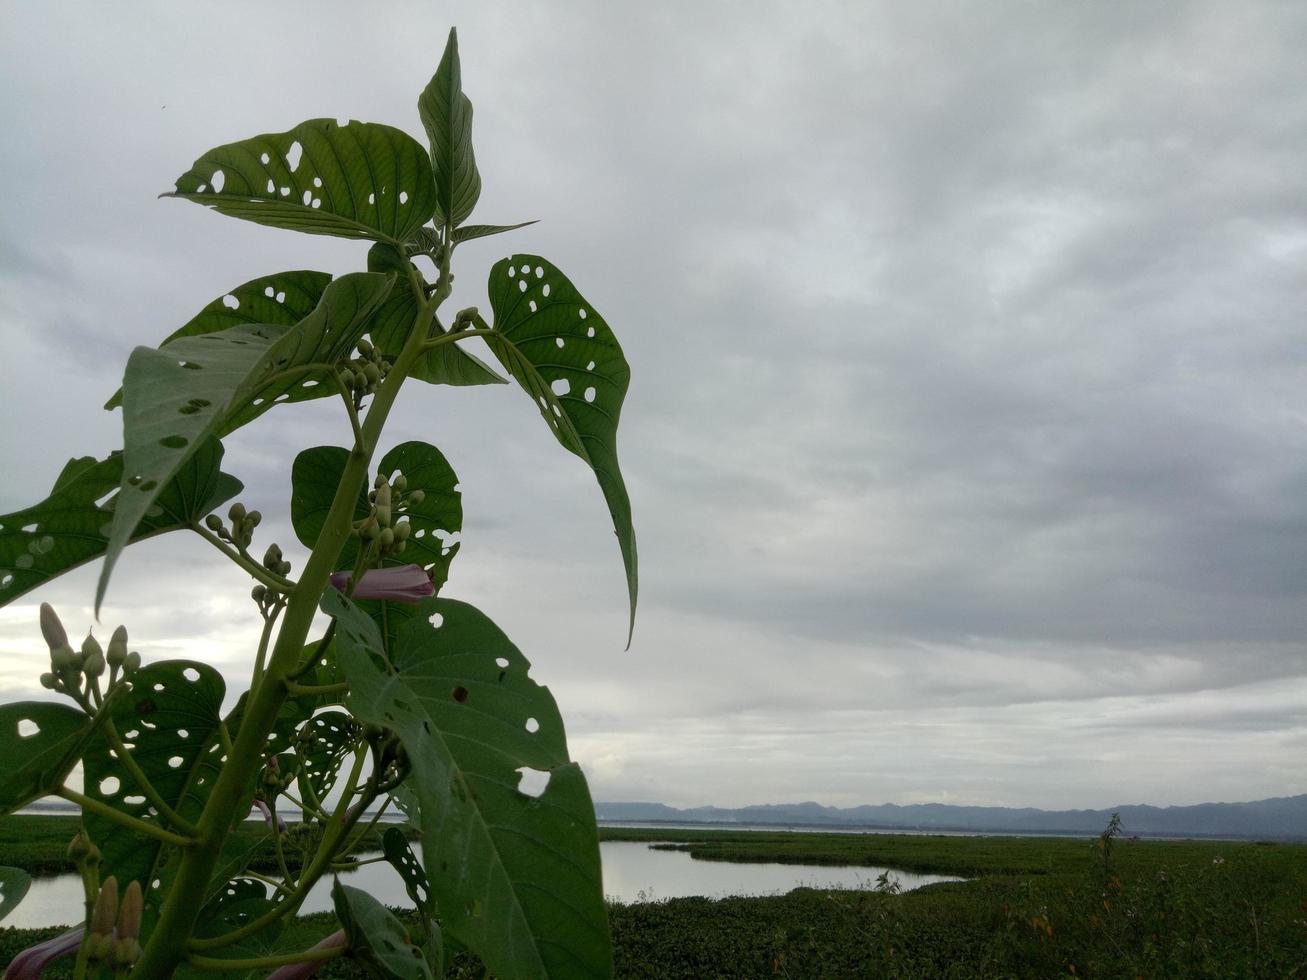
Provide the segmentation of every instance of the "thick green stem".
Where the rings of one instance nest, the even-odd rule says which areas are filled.
[[[161,914],[133,974],[139,980],[165,980],[173,975],[185,956],[186,945],[192,933],[223,844],[235,823],[245,815],[238,812],[262,760],[265,745],[286,695],[285,679],[298,665],[319,602],[350,533],[352,518],[361,487],[365,487],[379,436],[403,382],[420,355],[430,319],[449,291],[447,265],[441,286],[430,300],[422,303],[410,334],[392,369],[378,389],[347,462],[317,544],[292,591],[263,680],[252,693],[233,747],[214,785],[198,825],[199,840],[184,853]]]

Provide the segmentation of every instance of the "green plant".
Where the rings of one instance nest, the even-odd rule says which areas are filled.
[[[239,975],[276,968],[300,976],[346,952],[380,976],[440,975],[445,949],[470,949],[498,976],[605,976],[612,968],[592,803],[550,692],[528,677],[528,661],[485,615],[465,603],[437,596],[456,552],[463,511],[454,471],[435,446],[407,441],[380,454],[384,425],[406,380],[455,385],[507,383],[460,344],[478,337],[529,395],[559,442],[593,468],[617,529],[634,619],[637,559],[629,503],[616,458],[616,427],[630,372],[608,325],[558,269],[538,255],[514,255],[495,264],[489,274],[489,318],[471,307],[442,322],[457,246],[521,226],[467,225],[481,188],[471,142],[472,106],[463,92],[453,31],[435,75],[417,102],[431,151],[391,126],[319,119],[205,152],[167,195],[267,226],[368,241],[367,270],[338,277],[298,270],[261,276],[214,300],[155,349],[136,348],[109,408],[123,411],[124,449],[107,457],[70,460],[46,501],[0,519],[0,605],[76,566],[102,556],[97,612],[122,548],[151,535],[189,529],[249,574],[262,629],[247,692],[223,715],[224,677],[204,662],[143,663],[120,626],[105,648],[90,634],[76,651],[55,611],[43,604],[40,623],[52,656],[43,685],[72,703],[24,702],[0,707],[0,746],[12,766],[0,775],[0,813],[53,793],[81,806],[83,826],[68,851],[86,883],[83,931],[57,948],[76,951],[75,975],[153,978],[207,971]],[[293,462],[288,516],[307,557],[297,578],[278,544],[254,551],[261,513],[235,501],[243,484],[221,470],[224,437],[286,402],[320,398],[343,404],[348,444],[307,448]],[[421,861],[400,832],[384,835],[384,854],[404,879],[422,925],[413,935],[370,896],[338,883],[333,893],[340,929],[312,946],[282,933],[315,882],[338,869],[391,805],[401,808],[420,835]],[[277,861],[272,869],[250,867],[265,842],[235,831],[254,808],[263,812]],[[0,871],[0,915],[22,898],[25,875]],[[303,825],[286,830],[277,811],[285,800],[304,811]],[[534,796],[519,787],[530,769],[549,774],[546,787]],[[81,793],[66,784],[78,762],[86,775]],[[324,635],[309,636],[319,610],[331,619]],[[55,952],[25,953],[29,968]],[[415,260],[435,269],[428,282]]]

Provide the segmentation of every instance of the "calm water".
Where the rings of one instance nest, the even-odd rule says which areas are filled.
[[[781,894],[800,886],[823,888],[872,888],[884,868],[698,861],[683,852],[651,850],[646,842],[601,842],[605,895],[622,903],[690,896],[722,897]],[[79,919],[82,899],[80,881],[72,874],[35,879],[23,903],[3,921],[3,926],[30,927],[67,924]],[[350,884],[365,889],[391,906],[409,906],[401,881],[387,863],[377,863],[340,876]],[[889,869],[890,877],[906,890],[935,882],[959,879],[942,876],[912,874]],[[330,911],[330,879],[320,883],[307,898],[303,912]]]

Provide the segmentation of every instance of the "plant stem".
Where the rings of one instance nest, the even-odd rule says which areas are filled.
[[[223,554],[249,574],[266,586],[280,593],[289,593],[294,587],[295,583],[270,572],[248,557],[227,547],[225,543],[206,527],[197,522],[191,525],[191,529],[215,546]]]
[[[307,950],[295,953],[243,959],[230,959],[192,955],[187,958],[190,965],[200,970],[221,971],[251,970],[312,962],[319,962],[331,959],[344,954],[347,950],[346,945],[317,950]]]
[[[422,303],[401,353],[374,396],[358,439],[349,455],[319,539],[289,597],[282,624],[265,673],[265,682],[252,694],[231,752],[212,788],[199,823],[199,841],[184,852],[174,882],[133,976],[137,980],[167,980],[181,963],[226,837],[241,815],[240,808],[260,764],[271,731],[287,694],[283,681],[297,667],[320,600],[349,535],[358,495],[366,482],[380,434],[404,380],[419,358],[430,320],[449,291],[447,260],[440,289],[428,300]],[[410,281],[418,275],[410,266]]]
[[[61,787],[56,794],[84,809],[114,821],[138,833],[148,835],[183,848],[189,848],[196,843],[196,839],[179,835],[120,811],[114,807],[65,787]]]
[[[349,684],[345,682],[321,685],[308,685],[300,684],[292,680],[287,680],[285,684],[288,694],[292,696],[311,695],[325,695],[348,692]]]

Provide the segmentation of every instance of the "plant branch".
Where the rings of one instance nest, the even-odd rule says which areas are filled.
[[[269,588],[283,594],[291,592],[295,586],[294,582],[273,573],[264,568],[247,555],[231,549],[219,538],[200,523],[196,522],[190,525],[191,529],[211,543],[223,554],[253,577]]]
[[[160,816],[188,836],[194,837],[199,832],[194,824],[180,816],[162,797],[126,748],[113,723],[111,718],[106,717],[103,722],[103,732],[113,752],[114,757],[123,767],[147,799],[157,810]]]
[[[298,683],[292,680],[286,680],[285,685],[289,696],[314,695],[327,695],[347,692],[350,684],[343,682],[321,685],[307,685]]]
[[[185,848],[193,846],[196,842],[196,838],[184,837],[120,811],[114,807],[65,787],[61,787],[56,794],[81,808],[114,821],[138,833],[154,837],[168,843]]]
[[[251,970],[304,963],[325,961],[342,955],[349,950],[344,945],[324,949],[306,950],[301,952],[242,959],[229,959],[190,954],[187,959],[191,966],[201,970],[224,971]]]

